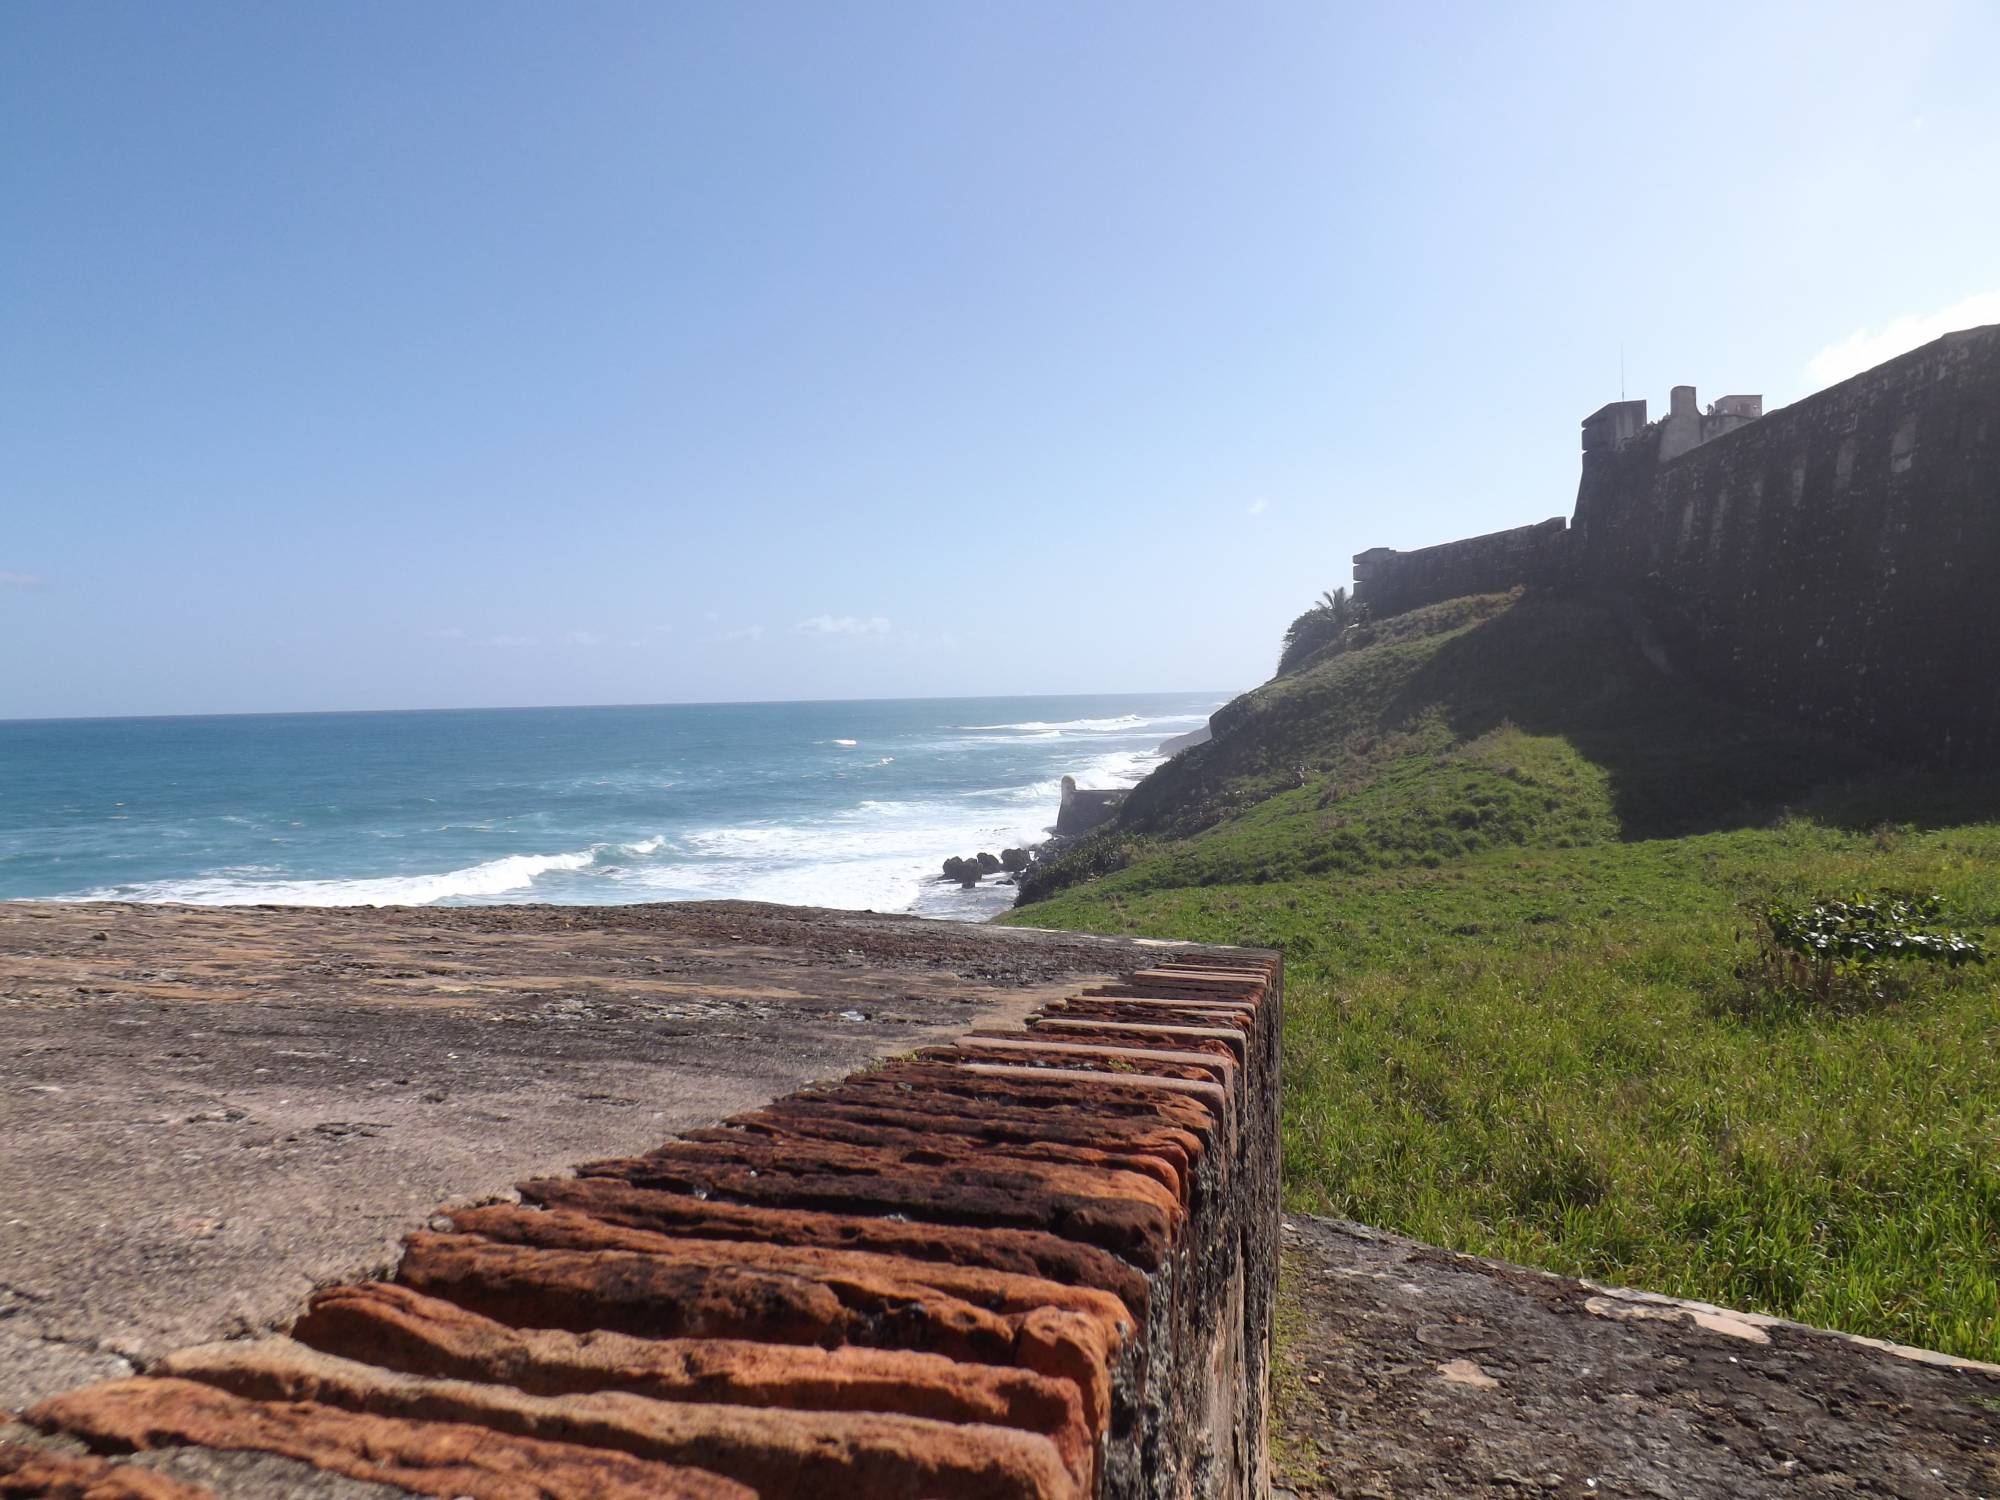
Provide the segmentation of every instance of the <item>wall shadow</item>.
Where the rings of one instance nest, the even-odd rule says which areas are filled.
[[[1636,840],[1761,825],[1788,810],[1805,812],[1836,826],[1863,829],[1888,821],[1936,827],[2000,817],[2000,776],[1952,776],[1897,765],[1876,751],[1720,698],[1684,675],[1671,675],[1651,660],[1622,613],[1583,599],[1531,594],[1504,614],[1446,642],[1383,711],[1382,727],[1389,730],[1425,711],[1443,711],[1455,733],[1470,739],[1509,722],[1529,734],[1562,737],[1607,774],[1623,838]]]

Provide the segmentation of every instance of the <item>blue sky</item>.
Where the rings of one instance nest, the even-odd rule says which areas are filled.
[[[2000,320],[2000,10],[1987,3],[1751,4],[1699,15],[1664,6],[1014,4],[146,5],[19,0],[0,19],[0,716],[1249,687],[1268,673],[1284,623],[1368,545],[1413,546],[1568,512],[1582,416],[1626,387],[1659,407],[1674,382],[1790,400],[1949,325]]]

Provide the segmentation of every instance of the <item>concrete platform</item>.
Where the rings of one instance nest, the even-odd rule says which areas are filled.
[[[545,907],[310,910],[0,903],[0,1412],[132,1368],[186,1345],[283,1326],[314,1287],[380,1272],[441,1202],[475,1202],[585,1158],[635,1153],[816,1080],[1021,1016],[1053,997],[1142,968],[1159,949],[1059,935],[740,903],[604,908]]]

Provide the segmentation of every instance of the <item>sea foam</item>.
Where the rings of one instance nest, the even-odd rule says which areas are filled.
[[[420,905],[459,899],[497,896],[529,890],[538,877],[552,872],[584,869],[596,858],[596,849],[545,855],[515,854],[450,872],[343,880],[273,878],[254,868],[237,867],[190,879],[148,882],[98,889],[65,899],[158,902],[204,905],[262,904],[319,906]]]
[[[1205,718],[1203,697],[1186,695],[1125,711],[1135,701],[1019,700],[934,704],[773,705],[221,721],[173,728],[200,774],[164,782],[139,803],[109,801],[117,766],[98,759],[85,732],[48,748],[41,776],[51,789],[45,807],[14,816],[0,803],[0,896],[225,904],[402,905],[742,898],[980,918],[1008,903],[1012,890],[991,880],[968,892],[938,878],[944,858],[1038,843],[1054,823],[1063,775],[1095,788],[1133,783],[1156,763],[1159,740]]]

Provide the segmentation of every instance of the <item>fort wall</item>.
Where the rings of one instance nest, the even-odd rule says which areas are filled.
[[[1391,614],[1461,594],[1528,584],[1610,595],[1638,602],[1677,663],[1733,697],[1910,758],[1967,764],[2000,753],[2000,701],[1986,668],[2000,635],[2000,324],[1950,335],[1765,417],[1758,397],[1728,396],[1700,413],[1691,387],[1677,387],[1668,417],[1645,424],[1643,403],[1618,402],[1585,419],[1583,467],[1573,522],[1565,534],[1551,523],[1403,554],[1380,549],[1356,557],[1356,599]]]
[[[1409,551],[1377,547],[1354,557],[1355,598],[1379,615],[1396,614],[1437,600],[1557,582],[1561,566],[1568,522],[1557,516],[1540,523]]]
[[[1111,820],[1131,788],[1097,789],[1079,788],[1072,776],[1065,775],[1061,782],[1061,795],[1055,833],[1062,837],[1079,837]]]

